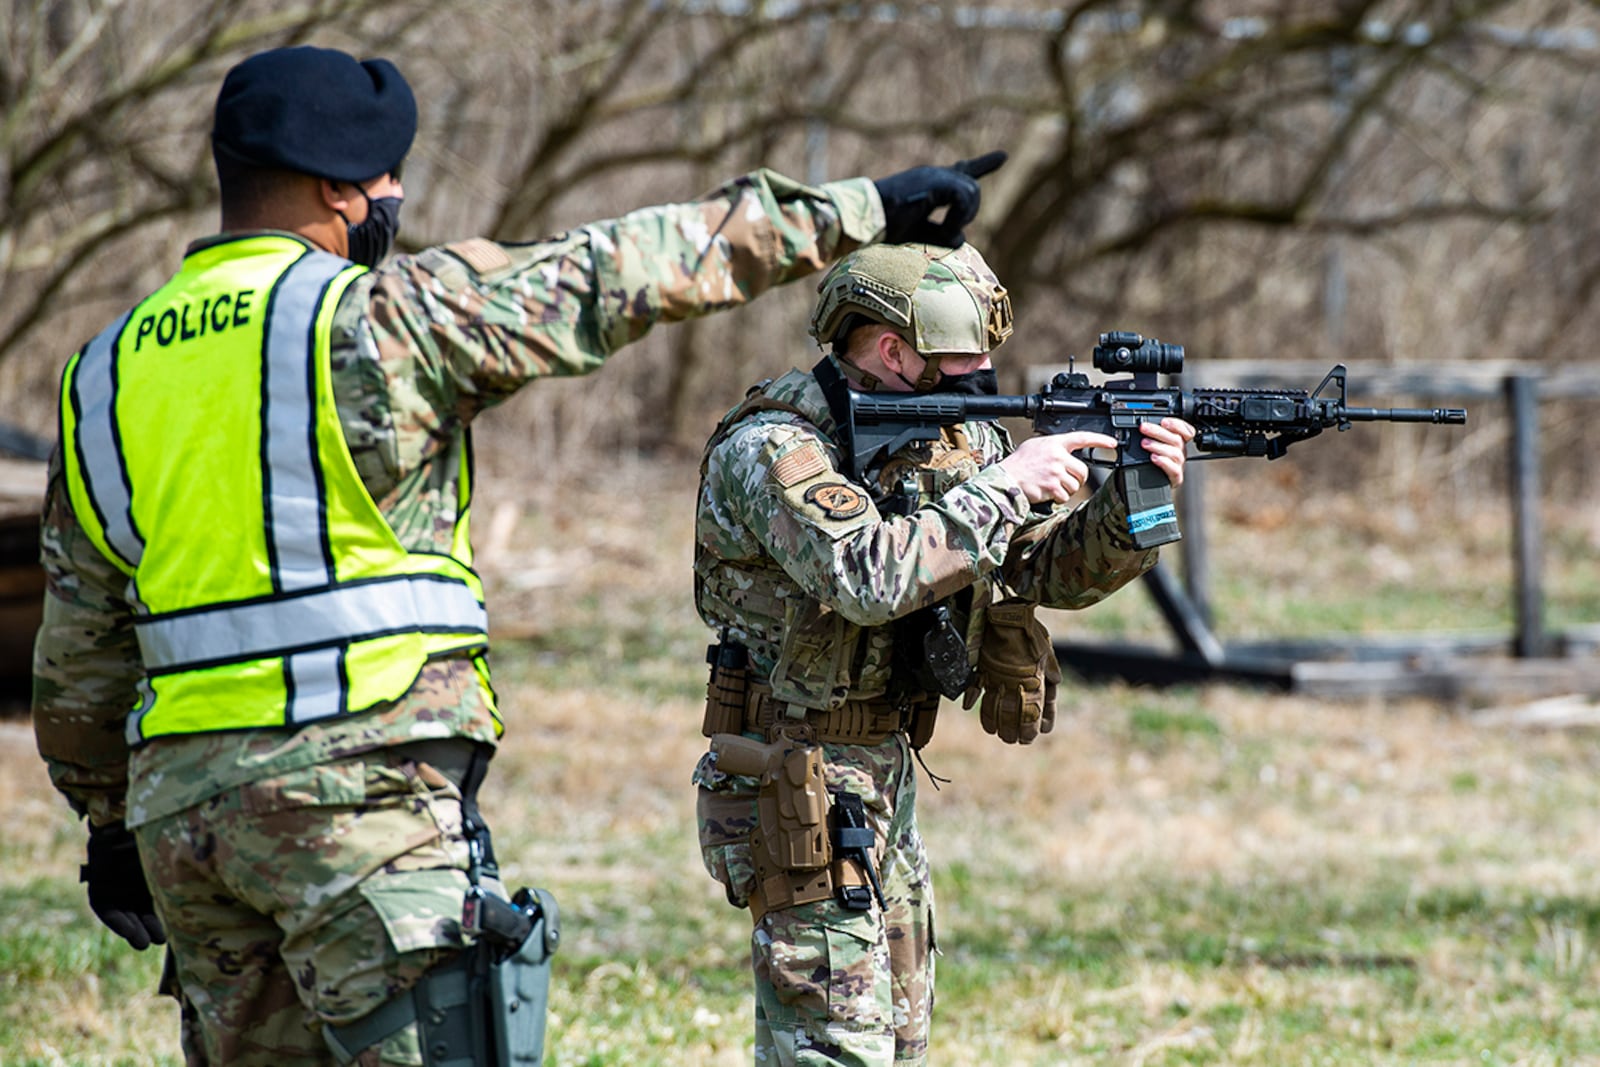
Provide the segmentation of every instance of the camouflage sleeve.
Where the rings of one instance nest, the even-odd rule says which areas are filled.
[[[128,578],[107,561],[85,534],[74,515],[60,467],[59,449],[53,458],[41,526],[41,557],[47,580],[42,623],[35,642],[32,718],[38,749],[47,764],[52,781],[77,812],[97,825],[123,819],[128,775],[128,748],[123,734],[127,714],[135,704],[140,661],[129,609],[122,594]]]
[[[908,516],[881,516],[867,492],[840,473],[824,440],[804,427],[757,417],[712,450],[707,470],[708,495],[721,504],[721,522],[734,524],[810,595],[859,626],[877,626],[948,596],[998,567],[1006,558],[1012,534],[1028,516],[1028,504],[1019,486],[999,467],[989,467]]]
[[[366,314],[381,363],[414,366],[412,378],[434,408],[465,421],[538,377],[580,375],[594,370],[619,348],[645,335],[655,323],[677,321],[741,305],[772,287],[802,277],[881,234],[885,217],[875,187],[865,178],[808,187],[763,169],[725,184],[700,200],[639,210],[617,219],[590,224],[543,242],[518,245],[475,239],[396,259],[376,273]]]
[[[1158,559],[1158,549],[1139,550],[1126,535],[1128,517],[1125,502],[1109,480],[1087,502],[1072,510],[1059,509],[1044,519],[1032,522],[1015,536],[1001,572],[1006,583],[1016,595],[1055,609],[1080,609],[1095,604],[1149,570]]]

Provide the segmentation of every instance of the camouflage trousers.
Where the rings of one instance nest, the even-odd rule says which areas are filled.
[[[234,789],[135,831],[157,910],[166,928],[184,1008],[185,1055],[189,1064],[268,1065],[337,1063],[319,1032],[323,1024],[344,1024],[359,1019],[412,986],[426,969],[463,947],[458,921],[468,883],[458,787],[413,746],[400,746],[259,781]],[[414,1023],[360,1054],[358,1064],[418,1065],[422,1062]],[[430,751],[461,748],[467,742],[430,742]]]
[[[888,909],[850,912],[831,899],[767,913],[754,928],[750,947],[755,990],[755,1063],[786,1067],[881,1067],[926,1063],[934,990],[933,891],[926,853],[916,824],[914,764],[903,736],[896,736],[878,746],[824,745],[825,780],[829,793],[848,792],[859,796],[876,837],[875,858]],[[699,833],[704,863],[736,906],[746,906],[756,879],[748,839],[757,819],[751,780],[724,776],[706,759],[697,770]]]

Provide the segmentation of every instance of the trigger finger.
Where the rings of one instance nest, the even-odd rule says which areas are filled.
[[[1116,439],[1108,435],[1096,433],[1088,433],[1083,435],[1082,441],[1077,450],[1085,451],[1108,450],[1114,452],[1118,451],[1120,446]]]

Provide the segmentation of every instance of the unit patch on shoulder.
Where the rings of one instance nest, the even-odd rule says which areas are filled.
[[[820,445],[813,441],[809,441],[785,453],[773,464],[772,475],[782,487],[789,488],[828,469],[828,463]]]
[[[868,497],[856,488],[843,482],[829,482],[812,486],[804,492],[804,500],[822,511],[827,518],[837,520],[853,518],[865,512],[868,506]]]
[[[491,241],[481,238],[472,238],[447,246],[448,250],[459,258],[480,275],[487,275],[511,266],[512,260],[503,248]]]

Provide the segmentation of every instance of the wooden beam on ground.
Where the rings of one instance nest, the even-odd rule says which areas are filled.
[[[1293,691],[1310,696],[1332,698],[1416,696],[1445,701],[1485,701],[1530,700],[1576,692],[1600,694],[1600,659],[1509,659],[1499,660],[1465,657],[1418,663],[1392,662],[1299,662],[1292,665]]]
[[[1055,650],[1062,667],[1089,681],[1118,680],[1157,687],[1215,683],[1253,685],[1327,699],[1419,697],[1450,702],[1501,703],[1542,699],[1558,694],[1586,693],[1600,697],[1600,649],[1587,637],[1560,635],[1551,645],[1566,651],[1564,658],[1515,659],[1505,637],[1411,635],[1372,639],[1353,636],[1227,645],[1220,660],[1210,661],[1192,652],[1118,643],[1056,642]]]
[[[1600,696],[1572,693],[1516,705],[1488,708],[1473,714],[1472,721],[1480,725],[1508,727],[1531,730],[1544,730],[1600,727]]]

